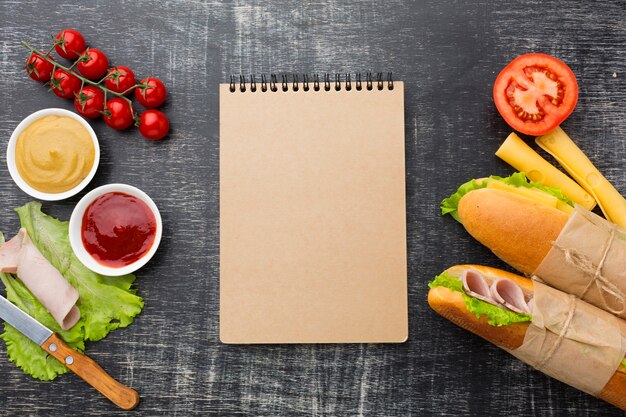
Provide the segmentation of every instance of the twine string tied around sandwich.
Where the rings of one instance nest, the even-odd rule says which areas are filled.
[[[612,224],[608,238],[606,240],[602,250],[602,257],[596,266],[586,257],[569,248],[561,246],[557,242],[553,242],[553,246],[563,252],[566,262],[574,265],[583,272],[592,277],[583,291],[578,297],[584,298],[592,285],[596,285],[605,310],[617,315],[620,315],[626,312],[626,295],[614,284],[602,274],[602,270],[615,237],[616,233],[616,225]],[[607,299],[607,295],[614,298],[619,308],[613,308]]]
[[[557,338],[546,354],[539,362],[534,365],[535,368],[541,371],[546,364],[548,363],[559,348],[563,340],[566,336],[575,313],[577,303],[576,297],[570,294],[569,297],[568,311],[566,319],[559,333]]]

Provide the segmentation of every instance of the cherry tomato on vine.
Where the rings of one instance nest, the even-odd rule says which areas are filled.
[[[60,31],[55,38],[55,49],[58,54],[63,57],[70,60],[76,60],[85,49],[85,41],[81,33],[72,29],[65,29]]]
[[[118,130],[125,130],[133,124],[134,120],[129,102],[122,98],[117,97],[111,99],[106,102],[106,109],[104,113],[104,121],[112,128]]]
[[[539,53],[531,53],[517,57],[502,70],[496,79],[493,90],[494,101],[499,112],[508,124],[514,129],[522,133],[535,136],[542,135],[552,130],[562,123],[572,112],[577,104],[578,94],[578,87],[576,78],[571,69],[564,63],[558,59],[548,55]]]
[[[26,62],[25,68],[30,77],[35,80],[41,82],[45,82],[49,81],[52,75],[53,65],[40,56],[35,53],[31,53]],[[52,60],[49,54],[46,56]]]
[[[140,122],[139,129],[141,134],[146,138],[150,140],[160,140],[168,134],[169,130],[169,122],[166,116],[160,111],[151,109],[143,112],[140,117]]]
[[[79,114],[87,118],[92,119],[100,117],[104,110],[104,94],[100,88],[92,86],[84,86],[81,90],[75,97],[74,103],[75,107]]]
[[[107,56],[100,50],[95,48],[87,48],[79,57],[77,65],[78,69],[83,76],[93,81],[97,81],[103,78],[107,72],[107,70],[109,63]]]
[[[52,77],[50,81],[52,90],[58,97],[69,99],[74,97],[81,87],[81,83],[80,79],[64,70],[58,67],[54,72]]]
[[[135,86],[136,82],[135,76],[133,72],[130,68],[123,66],[117,66],[110,69],[107,76],[105,83],[107,88],[115,92],[120,93],[124,93],[126,90],[126,96],[132,92],[132,87]]]
[[[167,91],[165,86],[162,81],[157,78],[149,77],[140,81],[141,86],[135,89],[135,95],[140,104],[148,108],[153,108],[161,106],[166,100]]]

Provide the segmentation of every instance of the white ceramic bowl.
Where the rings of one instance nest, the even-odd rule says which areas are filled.
[[[71,246],[75,254],[78,258],[86,267],[95,272],[103,275],[114,276],[119,276],[134,272],[146,264],[152,257],[158,248],[162,234],[162,220],[157,206],[149,196],[138,188],[124,184],[109,184],[97,188],[86,194],[78,203],[75,207],[72,213],[69,224],[69,238]],[[154,242],[148,252],[142,257],[136,261],[128,265],[121,267],[110,267],[103,265],[98,262],[88,253],[83,244],[81,234],[83,216],[88,206],[97,198],[109,192],[120,192],[134,196],[142,200],[152,211],[156,220],[156,233]]]
[[[55,201],[68,198],[78,193],[89,183],[96,173],[99,164],[100,156],[100,149],[98,140],[94,131],[87,121],[77,114],[68,110],[57,108],[47,108],[33,113],[20,122],[13,132],[8,143],[7,154],[7,163],[9,172],[14,181],[22,191],[37,199],[48,201]],[[93,165],[86,178],[73,188],[67,191],[60,193],[50,193],[42,192],[33,188],[23,180],[18,171],[15,161],[15,152],[17,139],[24,129],[36,120],[49,115],[66,116],[76,120],[86,128],[90,135],[94,145],[95,152]]]

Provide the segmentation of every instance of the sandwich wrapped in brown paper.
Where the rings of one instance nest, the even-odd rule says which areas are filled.
[[[602,309],[626,319],[626,231],[585,209],[577,206],[546,256],[533,274],[537,278],[551,286],[580,298]]]
[[[527,331],[522,346],[509,352],[519,359],[550,376],[597,397],[618,368],[626,350],[626,322],[575,297],[539,283],[535,283],[532,322]]]

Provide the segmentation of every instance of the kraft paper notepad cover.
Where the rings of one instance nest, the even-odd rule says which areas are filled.
[[[220,337],[223,343],[302,343],[403,342],[408,336],[403,83],[395,81],[393,89],[368,89],[346,91],[344,83],[340,91],[331,90],[265,91],[230,91],[228,83],[220,85]]]

